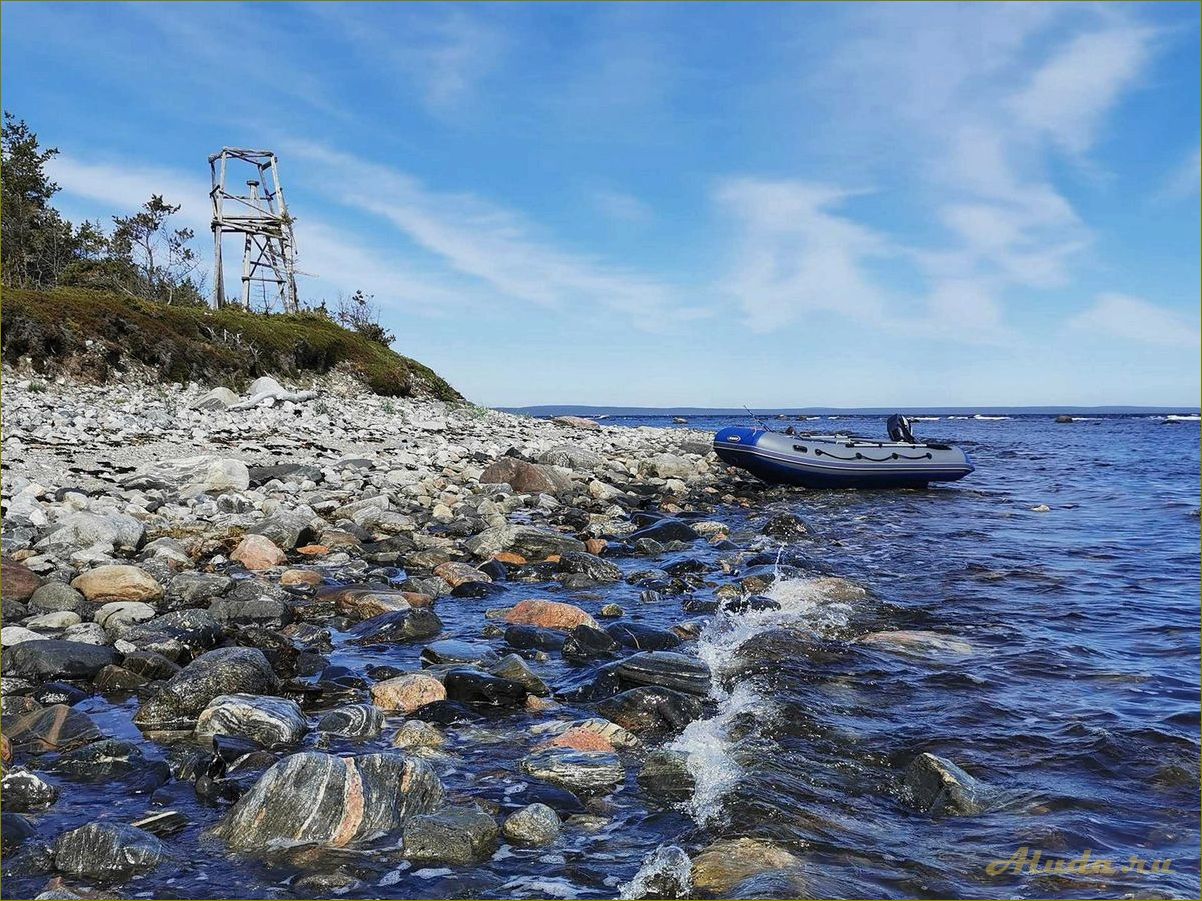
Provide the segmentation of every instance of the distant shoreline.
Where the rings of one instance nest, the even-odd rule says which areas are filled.
[[[843,408],[837,407],[817,407],[787,408],[753,407],[751,411],[761,415],[799,415],[878,416],[900,411],[908,415],[971,416],[975,414],[1024,416],[1070,414],[1117,415],[1200,414],[1199,406],[1066,406],[894,407]],[[655,407],[600,406],[596,405],[533,405],[529,406],[500,406],[494,408],[505,412],[541,416],[552,416],[576,413],[589,416],[634,417],[680,416],[693,417],[748,416],[745,408]]]

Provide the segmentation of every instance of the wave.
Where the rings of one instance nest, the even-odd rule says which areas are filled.
[[[912,416],[908,418],[912,421],[937,421],[941,420],[941,417],[935,416]]]
[[[702,827],[721,820],[725,796],[739,783],[742,772],[735,755],[739,743],[732,738],[732,728],[747,715],[762,723],[770,722],[778,710],[772,700],[758,693],[752,682],[740,682],[728,691],[721,685],[721,678],[743,645],[762,633],[781,628],[800,629],[818,635],[831,635],[845,628],[854,609],[848,597],[866,596],[866,591],[847,582],[823,577],[780,578],[779,574],[765,595],[781,604],[779,609],[716,614],[701,632],[697,644],[698,657],[710,667],[713,677],[709,696],[718,702],[719,712],[716,716],[691,722],[667,749],[685,753],[687,767],[694,780],[694,791],[688,805],[690,815]]]
[[[1011,416],[991,416],[980,414],[976,414],[972,417],[974,420],[985,421],[998,421],[1011,419]]]
[[[1163,417],[1165,421],[1174,422],[1195,422],[1202,421],[1202,416],[1195,414],[1169,414]]]

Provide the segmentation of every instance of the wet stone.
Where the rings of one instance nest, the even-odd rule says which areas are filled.
[[[677,732],[683,729],[691,722],[702,717],[704,713],[703,705],[698,697],[661,686],[645,686],[624,691],[600,702],[596,708],[601,715],[633,732],[664,731]]]
[[[606,793],[624,779],[624,769],[616,754],[601,752],[584,752],[560,748],[549,748],[528,755],[522,759],[520,765],[523,772],[532,777],[583,795]]]
[[[486,859],[494,852],[498,844],[499,830],[494,819],[476,806],[464,807],[446,807],[434,813],[415,816],[406,823],[404,830],[404,853],[408,859],[420,861],[439,861],[463,865]]]
[[[311,843],[343,848],[380,835],[396,834],[412,816],[424,814],[442,805],[443,790],[436,774],[426,762],[394,753],[367,754],[354,757],[342,757],[316,752],[301,752],[282,759],[265,772],[250,791],[238,801],[218,831],[235,850],[257,852],[294,845]]]
[[[61,682],[50,682],[38,687],[30,694],[31,698],[44,707],[59,704],[73,706],[89,697],[89,693],[76,686]]]
[[[566,642],[565,636],[561,633],[532,626],[510,625],[504,630],[504,640],[509,646],[523,650],[535,649],[549,651],[560,650]]]
[[[433,611],[425,608],[416,608],[382,615],[363,621],[349,631],[351,643],[363,645],[386,643],[399,643],[428,639],[443,631],[443,623]]]
[[[36,773],[21,768],[5,773],[0,784],[0,794],[3,798],[3,809],[10,812],[23,813],[43,810],[53,805],[59,796],[59,787],[47,782]]]
[[[308,730],[307,720],[297,704],[292,700],[243,694],[229,694],[215,697],[199,715],[195,732],[197,739],[204,743],[211,742],[216,735],[230,735],[250,739],[265,748],[274,749],[288,748],[298,743]]]
[[[15,676],[40,681],[59,678],[91,680],[105,666],[118,662],[118,656],[112,648],[84,643],[52,639],[25,642],[4,650],[2,661],[3,673],[7,676]]]
[[[68,706],[60,704],[26,714],[10,724],[7,720],[3,725],[5,735],[9,740],[14,750],[30,754],[40,754],[70,750],[101,738],[100,730],[87,715]]]
[[[620,650],[620,644],[605,631],[585,625],[581,625],[574,628],[562,648],[563,658],[574,661],[584,661],[611,656]]]
[[[277,691],[279,682],[266,657],[258,649],[230,647],[209,651],[194,660],[164,684],[158,692],[142,704],[134,717],[134,723],[143,729],[169,729],[192,728],[197,717],[214,698],[227,694],[262,694]]]
[[[499,660],[496,652],[486,645],[453,639],[447,639],[432,643],[423,649],[419,657],[424,665],[453,664],[493,665]]]
[[[530,694],[546,698],[551,692],[549,687],[538,675],[534,673],[522,658],[515,654],[508,654],[499,661],[489,667],[489,674],[521,684]]]
[[[317,731],[357,739],[367,739],[374,738],[380,734],[383,724],[383,714],[375,706],[364,704],[352,704],[322,715],[317,724]]]
[[[607,627],[606,632],[623,647],[649,651],[670,650],[680,645],[682,640],[671,632],[636,623],[617,623]]]
[[[632,655],[622,660],[616,668],[617,677],[624,682],[642,685],[660,686],[701,696],[708,696],[712,683],[709,667],[702,661],[669,651],[644,651]]]
[[[104,882],[120,882],[153,870],[167,857],[167,850],[159,839],[147,832],[128,825],[111,823],[92,823],[58,836],[54,844],[54,865],[59,871]]]
[[[558,839],[561,831],[561,819],[552,808],[543,803],[532,803],[513,813],[503,823],[503,833],[508,840],[520,846],[535,847],[552,844]]]
[[[924,812],[936,815],[945,814],[974,815],[981,812],[985,808],[986,796],[985,786],[949,760],[924,752],[916,757],[906,769],[904,781],[914,805]]]
[[[447,673],[443,681],[448,700],[469,705],[491,707],[518,707],[524,705],[528,692],[524,685],[518,682],[467,669],[455,669]]]

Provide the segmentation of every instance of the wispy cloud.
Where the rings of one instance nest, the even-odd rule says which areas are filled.
[[[651,219],[653,215],[651,208],[648,204],[631,194],[611,189],[600,189],[593,192],[592,197],[593,203],[602,214],[609,218],[620,222],[631,223],[644,223]]]
[[[549,309],[570,309],[582,314],[597,309],[621,313],[640,328],[659,329],[706,314],[702,308],[681,302],[681,291],[660,279],[562,246],[519,213],[470,194],[433,192],[412,175],[310,142],[289,142],[288,152],[319,173],[318,183],[327,187],[331,199],[385,220],[416,245],[459,274],[471,277],[498,295]]]
[[[1200,342],[1199,325],[1176,312],[1140,298],[1116,293],[1107,293],[1098,296],[1092,306],[1069,320],[1070,328],[1141,343],[1174,347],[1198,348]]]
[[[344,4],[304,4],[304,11],[319,18],[326,27],[352,45],[357,58],[385,77],[391,85],[398,82],[413,89],[427,110],[441,116],[456,114],[473,100],[479,84],[502,64],[510,48],[509,33],[482,8],[434,4],[404,7],[404,28],[397,28],[393,15],[399,8],[364,6],[350,9]]]
[[[1167,178],[1161,193],[1162,198],[1180,199],[1192,197],[1198,194],[1202,180],[1202,148],[1195,147]]]

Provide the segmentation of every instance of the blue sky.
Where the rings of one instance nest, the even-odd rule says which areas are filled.
[[[63,151],[54,168],[61,210],[74,220],[132,210],[154,190],[181,204],[208,260],[208,155],[224,145],[274,148],[297,229],[302,294],[312,300],[360,289],[376,294],[401,351],[433,366],[475,401],[495,405],[548,403],[740,406],[1051,404],[1197,404],[1199,395],[1199,7],[1195,4],[720,4],[3,4],[3,104]]]

